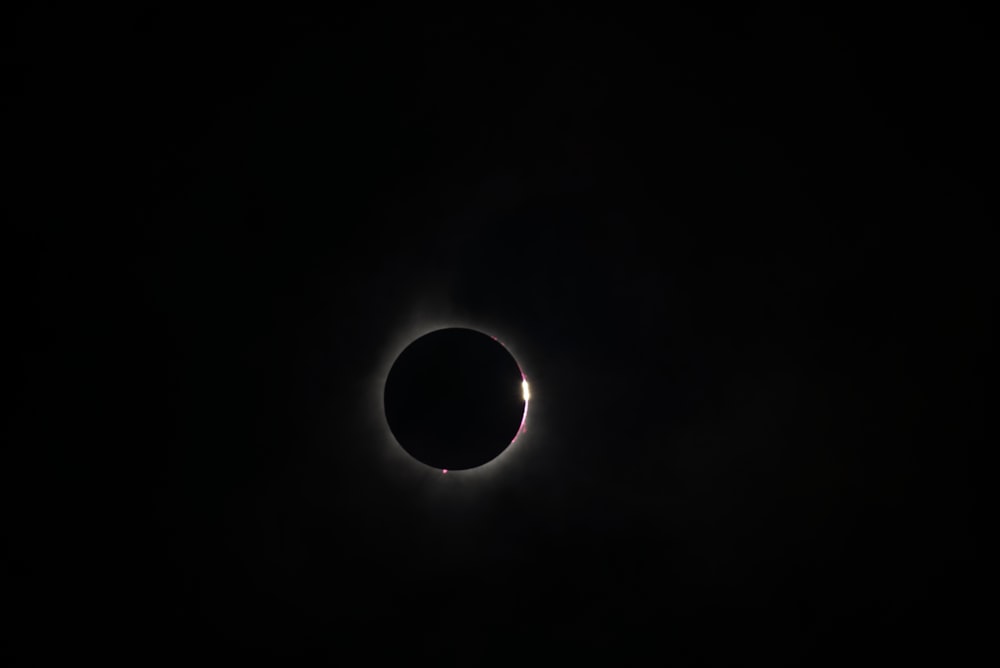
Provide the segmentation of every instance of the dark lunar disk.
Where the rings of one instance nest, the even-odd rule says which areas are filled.
[[[464,327],[435,330],[415,340],[397,358],[387,377],[384,395],[385,415],[393,435],[406,452],[422,463],[444,470],[470,469],[485,464],[499,455],[516,437],[525,414],[525,401],[522,386],[523,377],[517,363],[505,347],[488,335]]]

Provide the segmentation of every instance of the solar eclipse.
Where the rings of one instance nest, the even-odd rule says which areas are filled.
[[[401,448],[415,460],[445,472],[477,468],[493,460],[512,444],[524,426],[530,394],[528,382],[514,357],[496,338],[473,329],[452,327],[429,332],[411,342],[396,358],[386,378],[383,397],[385,417],[392,435]]]

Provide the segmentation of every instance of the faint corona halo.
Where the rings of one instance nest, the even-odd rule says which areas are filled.
[[[389,429],[399,446],[413,458],[444,473],[476,468],[493,460],[514,442],[524,425],[530,393],[527,380],[513,356],[496,338],[473,329],[451,327],[430,332],[411,342],[396,358],[385,381],[383,400],[385,416]]]

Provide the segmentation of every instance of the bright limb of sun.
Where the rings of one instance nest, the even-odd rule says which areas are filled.
[[[530,392],[528,383],[522,372],[522,384],[521,382],[522,395],[524,402],[524,406],[521,423],[512,443],[516,440],[518,436],[526,431],[525,423],[528,410],[528,405],[530,397]]]

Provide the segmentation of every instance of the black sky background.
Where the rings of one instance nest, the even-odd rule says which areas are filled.
[[[17,394],[4,453],[6,606],[16,621],[3,634],[10,666],[70,657],[102,657],[106,662],[431,660],[487,665],[581,661],[680,665],[896,663],[921,656],[953,660],[973,654],[982,633],[977,459],[985,425],[985,366],[992,351],[987,232],[994,147],[990,23],[955,6],[882,13],[757,4],[737,12],[676,7],[642,15],[537,8],[524,14],[369,9],[188,11],[175,7],[98,12],[33,4],[13,13],[5,50],[16,74],[8,93],[9,330]],[[387,458],[372,389],[393,344],[443,314],[496,325],[533,381],[528,440],[503,469],[482,479],[430,478]]]

